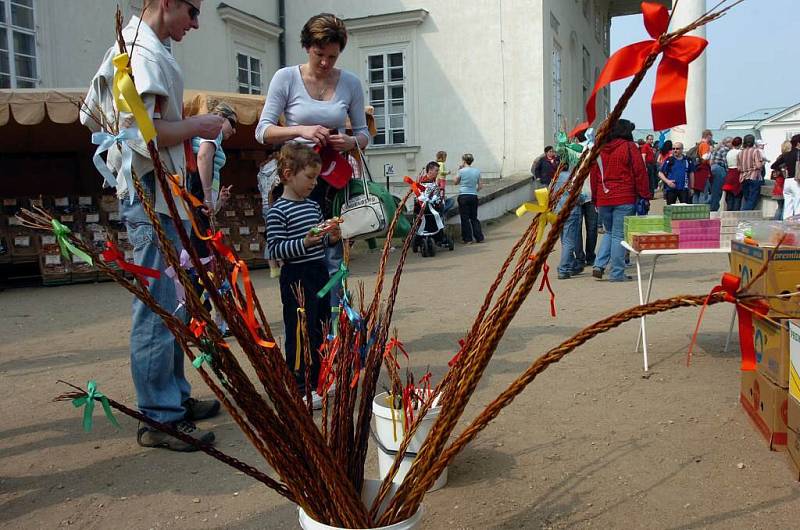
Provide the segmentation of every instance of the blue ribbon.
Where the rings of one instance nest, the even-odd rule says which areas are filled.
[[[591,149],[594,145],[595,141],[595,132],[594,128],[590,128],[585,131],[584,135],[586,139],[585,144],[587,149]]]
[[[131,180],[132,152],[131,148],[125,143],[129,140],[137,140],[139,136],[135,128],[128,128],[123,130],[116,136],[106,132],[96,132],[92,134],[91,140],[93,144],[98,145],[93,157],[94,164],[105,180],[109,187],[117,188],[117,180],[100,155],[108,150],[117,143],[121,144],[122,165],[119,171],[128,183],[129,189],[129,194],[132,200],[134,192]]]

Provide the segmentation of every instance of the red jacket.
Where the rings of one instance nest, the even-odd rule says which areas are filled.
[[[649,188],[649,181],[647,171],[639,149],[635,143],[621,139],[611,141],[602,148],[598,162],[592,166],[590,178],[593,202],[597,206],[616,206],[630,204],[634,204],[639,196],[648,200],[652,198]],[[602,162],[603,172],[599,169]]]

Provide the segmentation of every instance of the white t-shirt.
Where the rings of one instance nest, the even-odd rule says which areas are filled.
[[[726,159],[727,165],[729,169],[738,169],[738,156],[741,152],[741,149],[733,148],[726,153]]]

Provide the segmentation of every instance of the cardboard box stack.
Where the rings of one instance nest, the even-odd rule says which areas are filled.
[[[666,220],[671,223],[672,221],[679,220],[709,219],[710,215],[710,210],[708,204],[674,204],[665,206],[663,215]]]
[[[684,249],[711,248],[720,248],[720,219],[694,219],[692,220],[673,220],[671,224],[673,234],[678,235],[678,248]]]
[[[677,234],[671,234],[662,232],[644,233],[634,233],[631,238],[631,245],[636,251],[661,249],[673,249],[678,248],[679,242]]]
[[[740,392],[740,404],[771,450],[786,450],[796,475],[800,480],[800,401],[800,381],[795,370],[800,369],[800,322],[786,317],[800,317],[800,311],[786,300],[769,298],[770,310],[766,319],[753,315],[752,345],[756,355],[756,372],[742,372]],[[731,249],[731,269],[745,284],[759,271],[766,260],[771,259],[770,265],[765,274],[750,287],[753,294],[776,294],[797,290],[797,285],[800,281],[800,249],[785,248],[778,251],[733,241]],[[792,365],[795,356],[796,368]]]
[[[251,268],[265,265],[264,255],[265,243],[265,222],[262,215],[261,195],[237,194],[230,201],[226,208],[217,213],[216,217],[219,230],[225,235],[231,246],[236,252]]]
[[[731,242],[735,237],[737,232],[737,228],[740,222],[745,221],[755,221],[763,219],[761,210],[755,210],[751,211],[733,211],[711,212],[711,219],[716,218],[720,220],[720,247],[729,247]]]
[[[664,216],[648,215],[646,216],[628,216],[624,218],[624,240],[632,245],[632,239],[634,235],[639,234],[659,233],[660,234],[669,233],[670,230],[664,230],[665,220]]]

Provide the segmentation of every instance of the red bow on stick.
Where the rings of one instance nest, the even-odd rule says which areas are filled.
[[[595,99],[598,92],[615,81],[636,75],[643,68],[648,56],[654,52],[664,54],[657,70],[656,86],[651,103],[654,130],[662,130],[686,123],[685,99],[688,77],[688,65],[702,54],[708,43],[704,38],[689,36],[681,36],[664,45],[659,40],[660,36],[667,33],[670,19],[668,11],[663,5],[644,2],[641,5],[645,26],[652,39],[629,45],[619,50],[610,57],[596,82],[594,89],[586,104],[587,121],[576,126],[570,133],[570,137],[576,136],[586,130],[594,121],[596,117]]]
[[[141,266],[125,261],[123,254],[113,242],[107,240],[106,249],[102,253],[103,260],[107,262],[116,262],[120,269],[128,272],[134,276],[144,288],[149,285],[146,275],[155,279],[160,279],[160,272],[157,270]]]
[[[725,301],[736,304],[742,357],[741,366],[741,371],[754,371],[757,364],[753,335],[752,315],[765,316],[769,311],[769,304],[763,300],[755,300],[741,303],[735,296],[741,285],[741,279],[731,273],[724,273],[720,285],[713,288],[706,299],[699,315],[698,320],[687,355],[687,366],[690,365],[693,348],[696,341],[703,315],[711,296],[718,292],[723,292]]]

